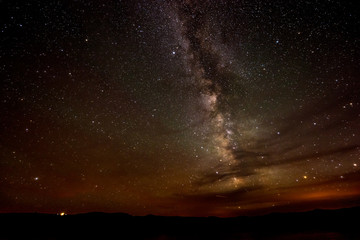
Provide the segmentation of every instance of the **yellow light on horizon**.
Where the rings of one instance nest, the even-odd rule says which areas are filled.
[[[65,214],[65,212],[61,212],[60,215],[60,216],[64,216]]]

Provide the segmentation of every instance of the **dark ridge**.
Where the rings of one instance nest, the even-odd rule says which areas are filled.
[[[210,239],[360,239],[357,220],[360,213],[360,206],[346,209],[332,210],[316,210],[308,212],[284,213],[273,213],[262,216],[245,216],[230,218],[206,217],[169,217],[149,215],[145,216],[133,216],[123,213],[107,213],[95,212],[62,216],[54,214],[28,213],[6,213],[0,214],[1,229],[0,234],[0,239],[86,239],[90,238],[103,239],[197,239],[205,238]]]

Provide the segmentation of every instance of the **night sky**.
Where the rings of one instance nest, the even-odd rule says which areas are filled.
[[[51,213],[66,212],[70,214],[95,211],[122,212],[136,215],[229,216],[260,214],[281,211],[303,211],[319,208],[340,208],[360,205],[360,12],[354,1],[321,0],[315,1],[192,0],[64,1],[24,1],[2,0],[1,4],[0,99],[0,212],[40,212]]]

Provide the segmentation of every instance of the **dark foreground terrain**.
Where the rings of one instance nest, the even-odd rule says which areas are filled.
[[[142,217],[136,217],[120,213],[92,213],[60,216],[48,214],[26,213],[16,213],[0,214],[0,239],[250,239],[335,239],[360,239],[360,226],[359,222],[360,208],[353,208],[337,210],[318,210],[301,213],[280,213],[254,217],[220,218],[213,217],[203,218],[171,217],[148,216]]]

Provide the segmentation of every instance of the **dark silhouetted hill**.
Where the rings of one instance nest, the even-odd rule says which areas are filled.
[[[332,210],[316,210],[308,212],[286,213],[274,213],[263,216],[227,218],[207,217],[208,218],[185,217],[139,216],[133,216],[122,213],[99,213],[99,212],[62,216],[50,214],[28,213],[8,213],[0,214],[0,239],[127,239],[360,239],[359,226],[360,207]]]

